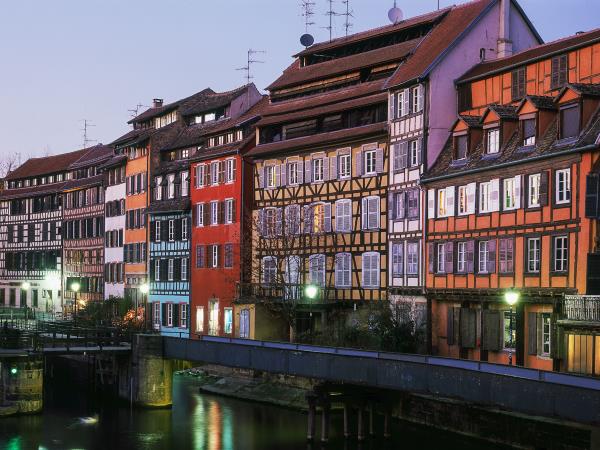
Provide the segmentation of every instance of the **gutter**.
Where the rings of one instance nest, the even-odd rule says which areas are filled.
[[[421,179],[424,185],[431,182],[443,180],[457,177],[469,174],[472,174],[509,167],[525,163],[537,161],[565,155],[597,149],[599,144],[590,144],[583,147],[572,149],[562,151],[548,155],[541,155],[523,160],[507,162],[495,165],[492,167],[485,167],[472,169],[454,174],[447,174],[434,177],[426,177]]]

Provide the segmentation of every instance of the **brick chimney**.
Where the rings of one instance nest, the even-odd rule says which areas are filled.
[[[511,0],[500,0],[499,28],[499,32],[497,44],[497,57],[501,58],[513,55],[512,42],[510,39],[510,20]]]
[[[155,98],[154,100],[153,98],[153,107],[155,108],[159,108],[163,106],[163,99],[159,98]]]

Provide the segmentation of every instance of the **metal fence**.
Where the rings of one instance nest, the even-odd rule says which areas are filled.
[[[564,301],[564,311],[565,319],[571,320],[595,322],[600,322],[600,296],[566,295]]]

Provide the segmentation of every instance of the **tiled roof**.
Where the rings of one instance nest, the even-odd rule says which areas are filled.
[[[532,95],[525,97],[521,104],[528,100],[531,102],[536,109],[554,110],[557,108],[555,102],[555,98],[550,96],[539,96]]]
[[[43,185],[32,186],[24,188],[11,189],[7,189],[0,191],[0,199],[6,200],[39,196],[51,194],[63,191],[66,182],[61,182]]]
[[[459,115],[460,120],[463,120],[469,127],[474,128],[480,128],[481,126],[481,116],[465,115]]]
[[[269,99],[267,95],[264,95],[261,99],[248,110],[237,118],[220,121],[214,127],[210,128],[209,133],[214,135],[240,126],[250,121],[262,116],[269,104]]]
[[[158,107],[152,107],[130,120],[128,123],[143,122],[166,113],[174,110],[178,108],[186,102],[193,102],[198,101],[209,94],[214,93],[213,89],[207,88],[203,90],[190,96],[165,105]]]
[[[497,170],[505,165],[524,163],[529,160],[552,156],[556,154],[571,151],[575,152],[584,147],[591,145],[595,145],[600,148],[596,141],[600,133],[600,113],[597,113],[588,128],[576,138],[560,140],[556,139],[558,128],[558,116],[552,123],[545,132],[543,136],[539,137],[535,146],[524,148],[522,144],[522,131],[520,127],[509,137],[498,155],[488,155],[484,153],[483,142],[479,143],[475,150],[467,158],[466,162],[453,162],[453,140],[449,139],[434,165],[423,177],[423,182],[432,181],[438,178],[457,177],[472,171]]]
[[[145,129],[136,129],[132,130],[120,137],[114,141],[109,145],[116,146],[131,145],[135,145],[149,139],[155,130],[152,128]]]
[[[465,73],[457,82],[458,83],[479,79],[494,73],[504,71],[516,66],[542,59],[548,58],[554,54],[563,53],[579,47],[587,46],[593,43],[600,42],[600,28],[588,32],[574,35],[528,49],[508,57],[488,61],[478,64]]]
[[[73,180],[68,181],[63,188],[64,191],[74,190],[102,184],[104,177],[102,174],[99,174],[94,176]]]
[[[514,120],[518,120],[518,116],[516,113],[518,107],[507,105],[489,104],[487,110],[495,112],[500,119]],[[483,114],[486,115],[487,111]]]
[[[369,51],[327,61],[302,67],[300,67],[300,61],[296,60],[289,66],[279,78],[270,85],[267,89],[271,91],[288,87],[299,85],[324,78],[342,74],[381,64],[401,61],[413,52],[424,38],[417,38],[397,44]]]
[[[83,156],[89,149],[82,149],[66,153],[50,156],[35,158],[31,158],[7,175],[4,180],[8,181],[18,179],[38,176],[46,174],[50,174],[67,170],[71,164]]]
[[[256,140],[256,134],[253,133],[241,141],[208,148],[200,149],[191,160],[194,161],[203,161],[227,155],[230,155],[243,152],[245,148]]]
[[[570,83],[566,86],[573,89],[580,94],[586,96],[596,96],[594,97],[600,96],[600,84],[594,84],[574,83]]]
[[[118,166],[126,163],[127,159],[126,155],[115,155],[104,163],[97,167],[101,170],[103,170],[109,168]]]
[[[69,166],[69,169],[75,169],[95,165],[102,164],[110,159],[114,154],[114,148],[111,146],[107,146],[100,144],[95,146],[87,149],[86,153],[83,154],[81,158],[74,162]]]
[[[292,151],[296,150],[300,151],[305,150],[309,147],[328,145],[380,134],[387,132],[387,121],[373,124],[352,128],[302,137],[260,145],[254,148],[247,153],[248,156],[259,157],[282,151]]]
[[[198,114],[226,106],[239,96],[244,94],[251,85],[246,85],[227,92],[217,93],[212,92],[207,95],[194,97],[183,102],[180,109],[182,115],[186,116]]]
[[[404,64],[400,65],[395,74],[390,77],[387,84],[389,88],[411,82],[415,79],[426,75],[430,69],[451,45],[455,41],[460,38],[462,34],[466,32],[470,25],[492,4],[498,0],[478,0],[461,5],[452,7],[440,23],[432,29],[410,58]]]
[[[190,210],[191,206],[191,202],[189,198],[179,198],[175,199],[168,199],[159,201],[155,201],[150,204],[146,210],[147,213],[159,213],[178,212],[182,212]]]

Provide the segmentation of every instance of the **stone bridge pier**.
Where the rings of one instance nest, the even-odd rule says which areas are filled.
[[[43,406],[43,358],[40,356],[16,356],[14,357],[3,357],[0,361],[1,392],[0,397],[0,415],[39,413]]]
[[[173,362],[165,357],[163,336],[157,335],[138,334],[133,337],[131,357],[131,361],[124,361],[119,367],[119,382],[118,391],[121,398],[137,406],[146,407],[168,407],[172,405],[172,394]]]

